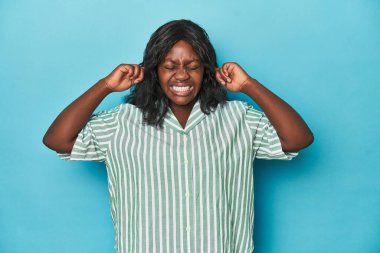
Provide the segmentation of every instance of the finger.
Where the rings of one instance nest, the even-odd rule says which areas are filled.
[[[128,73],[127,78],[131,80],[132,82],[133,78],[134,74],[135,74],[136,68],[134,65],[130,64],[129,66],[131,70],[130,69],[130,73]]]
[[[134,82],[134,83],[138,83],[142,81],[144,78],[144,68],[141,67],[140,70],[139,76],[138,76]]]
[[[230,77],[233,71],[233,64],[228,64],[227,66],[226,64],[225,70],[226,68],[226,72],[227,72],[229,77]]]
[[[223,78],[222,78],[220,69],[217,69],[216,73],[215,74],[216,80],[221,84],[224,86],[226,85],[225,79],[224,81]]]
[[[222,69],[221,67],[220,72],[221,74],[223,79],[227,82],[231,82],[231,79],[230,79],[228,71],[226,69],[227,64],[225,64],[227,63],[223,64]]]
[[[134,80],[139,76],[140,72],[140,66],[138,65],[133,65],[134,71],[133,75],[132,80]]]
[[[228,63],[224,63],[221,69],[222,69],[223,74],[227,77],[229,76],[228,66],[231,64]]]
[[[226,76],[222,69],[220,69],[220,74],[223,81],[224,81],[225,85],[227,85],[227,83],[231,81],[229,77]]]
[[[124,64],[120,66],[120,72],[121,70],[124,74],[124,78],[130,79],[130,77],[133,73],[133,67],[131,65],[127,64]]]

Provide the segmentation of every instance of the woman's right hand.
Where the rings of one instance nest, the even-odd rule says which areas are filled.
[[[111,91],[114,91],[119,92],[127,90],[135,84],[141,82],[144,78],[144,68],[137,64],[121,64],[113,70],[110,74],[103,79],[107,88]]]

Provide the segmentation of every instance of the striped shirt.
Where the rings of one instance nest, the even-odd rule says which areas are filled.
[[[107,168],[111,215],[115,232],[115,248],[118,253],[137,252],[253,252],[254,195],[253,160],[257,158],[291,160],[297,153],[283,153],[277,133],[264,114],[251,106],[240,101],[229,101],[223,106],[219,105],[215,111],[207,115],[201,111],[199,100],[194,105],[184,130],[170,109],[164,120],[163,128],[159,129],[142,123],[143,118],[140,109],[130,104],[122,104],[108,111],[101,111],[93,115],[78,135],[71,154],[58,154],[64,160],[87,160],[104,162]]]

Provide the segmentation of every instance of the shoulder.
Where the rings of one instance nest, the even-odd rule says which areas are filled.
[[[219,104],[216,111],[215,110],[215,114],[211,116],[212,118],[221,120],[224,122],[228,122],[231,124],[241,124],[244,120],[246,113],[246,107],[244,102],[236,100],[232,101],[227,101],[223,104]]]
[[[252,105],[247,103],[247,102],[236,100],[232,101],[227,101],[224,105],[220,107],[220,112],[222,115],[226,115],[228,117],[232,116],[238,119],[247,120],[255,120],[263,118],[265,115],[263,112],[257,109]]]
[[[114,115],[119,114],[123,112],[130,112],[139,111],[139,109],[135,106],[131,104],[125,103],[121,104],[119,104],[119,105],[110,109],[105,110],[101,110],[95,113],[94,115],[101,116],[110,115]]]
[[[115,120],[121,117],[124,117],[129,114],[134,112],[135,111],[137,112],[139,109],[133,105],[129,104],[119,104],[119,105],[112,108],[98,111],[92,115],[90,119],[93,121],[105,121],[113,119]]]
[[[249,107],[249,105],[245,102],[237,100],[232,100],[234,101],[226,101],[226,103],[220,106],[220,110],[225,113],[243,114],[247,113],[246,112]]]
[[[139,107],[138,109],[135,105],[127,103],[124,103],[119,105],[115,108],[118,108],[119,112],[132,112],[139,111]]]
[[[119,104],[117,111],[118,110],[117,120],[120,122],[128,122],[128,125],[132,125],[130,124],[137,125],[141,125],[143,121],[143,114],[140,108],[139,108],[132,104],[129,103]]]

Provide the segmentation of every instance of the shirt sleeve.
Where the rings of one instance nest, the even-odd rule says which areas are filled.
[[[71,153],[57,153],[59,157],[63,160],[73,160],[96,161],[101,162],[105,161],[107,155],[107,151],[111,140],[114,135],[118,126],[118,115],[120,110],[120,106],[119,106],[107,111],[101,111],[97,113],[92,115],[87,123],[84,127],[79,133],[73,147]]]
[[[247,124],[252,131],[253,141],[253,148],[256,154],[255,157],[258,159],[267,159],[290,160],[294,157],[298,155],[298,152],[285,152],[283,151],[279,137],[275,129],[266,116],[263,112],[256,110],[253,106],[245,104],[246,110],[246,116],[245,114]]]

